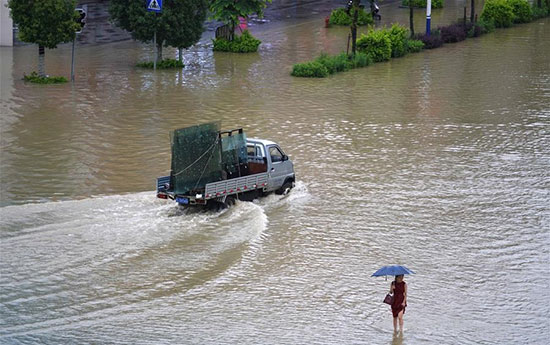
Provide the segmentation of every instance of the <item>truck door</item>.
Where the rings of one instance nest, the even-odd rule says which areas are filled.
[[[267,146],[268,156],[271,163],[269,169],[270,176],[268,184],[270,190],[275,190],[281,187],[284,182],[286,177],[292,175],[293,170],[292,163],[288,159],[288,158],[278,146],[274,145],[269,145],[271,146]]]

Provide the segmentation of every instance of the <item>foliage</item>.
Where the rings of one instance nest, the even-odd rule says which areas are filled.
[[[365,53],[371,58],[373,62],[378,62],[390,60],[392,53],[392,43],[389,37],[388,30],[375,30],[370,32],[366,35],[362,34],[360,38],[357,41],[357,49],[361,52]]]
[[[312,62],[301,63],[295,64],[291,73],[292,76],[299,77],[307,77],[322,78],[326,77],[330,74],[327,69],[324,65],[317,61],[310,61]]]
[[[75,32],[81,27],[75,20],[79,18],[79,14],[75,10],[76,0],[9,0],[8,3],[13,21],[18,26],[19,32],[19,39],[25,42],[34,43],[47,48],[52,49],[56,48],[58,44],[72,41],[75,36]]]
[[[427,0],[412,0],[412,3],[413,7],[420,8],[426,8],[427,6]],[[443,0],[433,0],[431,3],[432,9],[444,8],[443,7]],[[402,5],[408,7],[409,5],[409,0],[402,0]]]
[[[446,26],[440,27],[438,29],[440,32],[441,38],[444,43],[454,43],[462,41],[466,39],[467,33],[469,28],[463,23],[457,23]]]
[[[511,5],[513,12],[515,16],[513,22],[516,23],[527,23],[531,21],[533,15],[531,7],[527,0],[507,0],[509,5]]]
[[[409,36],[409,30],[403,26],[397,24],[393,24],[391,28],[387,32],[391,42],[391,57],[399,57],[403,56],[407,54],[407,50],[406,43]]]
[[[187,48],[199,41],[203,31],[203,23],[206,18],[207,6],[208,0],[164,0],[162,12],[158,13],[150,12],[146,10],[145,1],[141,0],[111,0],[109,10],[112,19],[116,25],[130,32],[133,38],[145,43],[152,41],[156,29],[157,41],[157,45],[161,48],[164,43],[178,48]]]
[[[156,67],[160,69],[182,68],[183,68],[184,64],[181,62],[177,60],[173,59],[164,59],[162,60],[157,62],[157,66]],[[147,61],[145,62],[141,62],[136,65],[137,67],[146,68],[150,68],[150,69],[154,68],[154,62]]]
[[[484,7],[481,15],[481,19],[486,20],[493,20],[496,27],[510,27],[513,22],[515,17],[513,8],[507,0],[487,0],[484,5]]]
[[[44,76],[39,76],[37,72],[33,71],[30,75],[24,75],[23,79],[24,81],[28,81],[33,83],[44,84],[49,84],[66,83],[68,80],[64,77],[60,76],[56,77]]]
[[[335,56],[330,56],[324,53],[323,53],[313,61],[304,63],[295,64],[291,73],[292,76],[301,77],[317,77],[322,78],[334,73],[341,72],[356,68],[364,67],[372,64],[372,60],[364,53],[357,53],[354,55],[349,55],[344,52]]]
[[[545,4],[544,2],[540,8],[539,8],[535,1],[534,5],[533,3],[532,10],[532,17],[533,19],[537,19],[545,17],[550,16],[550,0],[547,0]]]
[[[245,18],[253,14],[257,14],[259,18],[262,17],[264,8],[267,6],[267,3],[271,3],[271,0],[241,0],[237,1],[231,0],[211,0],[210,11],[212,14],[212,18],[221,21],[234,27],[239,23],[239,17],[243,17]]]
[[[329,24],[334,25],[343,25],[347,26],[352,24],[352,17],[355,11],[353,7],[350,11],[350,14],[348,15],[345,8],[340,8],[332,11],[329,20]],[[373,20],[372,16],[363,9],[358,12],[358,20],[357,24],[361,26],[373,24]]]
[[[407,39],[406,44],[405,42],[407,52],[410,53],[415,53],[419,52],[424,48],[424,44],[421,40],[411,39]]]
[[[257,52],[258,48],[261,43],[261,41],[252,36],[248,30],[244,30],[241,36],[235,36],[234,41],[229,41],[224,38],[213,39],[213,50],[217,51],[241,53]]]
[[[423,42],[424,45],[424,49],[432,49],[437,48],[443,45],[443,41],[440,34],[437,30],[433,30],[430,35],[422,34],[417,34],[414,38]]]

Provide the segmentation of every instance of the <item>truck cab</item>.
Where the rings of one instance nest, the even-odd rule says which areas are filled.
[[[279,145],[274,142],[268,140],[256,139],[250,138],[252,139],[247,139],[247,152],[249,159],[249,169],[254,169],[254,162],[264,161],[266,165],[266,172],[268,172],[268,185],[266,191],[275,191],[284,192],[284,189],[288,188],[292,188],[295,181],[295,177],[293,163],[280,147]]]

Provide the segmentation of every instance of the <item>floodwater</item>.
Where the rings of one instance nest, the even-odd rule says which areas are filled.
[[[258,54],[238,55],[211,53],[207,41],[185,53],[185,70],[153,72],[132,67],[152,54],[150,47],[131,42],[77,47],[77,79],[74,85],[46,86],[26,84],[19,78],[37,67],[36,47],[0,48],[1,74],[0,343],[246,344],[545,344],[550,334],[550,134],[550,18],[320,80],[290,78],[291,64],[309,59],[323,51],[335,53],[346,49],[346,28],[323,28],[323,13],[308,20],[298,18],[251,28],[264,42]],[[295,162],[298,184],[288,196],[270,196],[253,203],[241,202],[219,213],[180,210],[175,204],[154,198],[155,177],[168,173],[170,161],[169,132],[175,128],[218,119],[225,128],[244,127],[249,136],[277,140]],[[391,314],[382,301],[390,282],[369,275],[385,264],[404,264],[418,273],[407,278],[409,293],[404,335],[393,336]],[[46,53],[47,72],[53,76],[70,74],[70,45]],[[443,25],[459,16],[459,5],[434,14]],[[397,20],[407,23],[408,9],[382,7],[382,14],[393,11]]]

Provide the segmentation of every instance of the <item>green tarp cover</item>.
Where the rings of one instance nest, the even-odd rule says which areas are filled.
[[[177,194],[187,194],[192,191],[203,186],[207,183],[218,181],[222,179],[221,162],[221,153],[219,144],[219,123],[209,123],[175,130],[171,139],[172,150],[171,173],[171,184],[173,191]]]
[[[246,138],[245,133],[232,132],[231,135],[224,135],[220,140],[220,123],[207,123],[200,125],[178,129],[173,132],[171,139],[172,151],[171,174],[171,185],[175,194],[187,194],[202,189],[206,183],[216,182],[229,177],[235,177],[239,175],[239,165],[245,165],[247,161]]]

